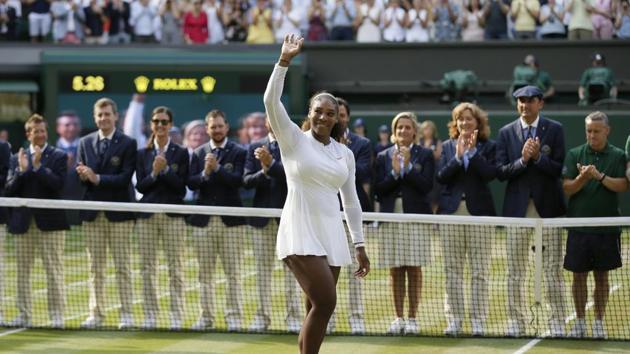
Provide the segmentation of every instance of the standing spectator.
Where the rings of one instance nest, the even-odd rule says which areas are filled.
[[[269,131],[266,117],[265,113],[261,112],[252,112],[245,117],[246,125],[246,132],[249,144],[263,139],[267,137]]]
[[[513,0],[511,4],[510,15],[514,22],[515,38],[520,40],[533,39],[535,38],[536,30],[536,22],[539,17],[540,4],[538,0]]]
[[[248,8],[238,0],[227,0],[223,10],[223,23],[225,27],[225,39],[229,42],[244,42],[247,37],[247,31],[246,27],[247,23],[245,16]]]
[[[184,133],[184,139],[183,144],[187,149],[189,157],[189,171],[195,149],[208,142],[210,138],[207,132],[206,124],[204,120],[194,120],[185,124]],[[186,194],[184,198],[186,203],[192,203],[195,198],[195,194],[186,186]]]
[[[17,11],[14,7],[9,4],[7,0],[0,0],[0,41],[13,41],[17,39],[17,19],[18,21]]]
[[[489,139],[490,131],[487,114],[476,105],[469,103],[461,103],[453,109],[451,121],[448,125],[450,138],[444,145],[438,166],[437,181],[443,185],[439,200],[438,214],[488,216],[497,216],[489,184],[496,176],[495,158],[496,146],[495,142]],[[483,336],[488,312],[488,270],[491,257],[493,228],[488,226],[470,226],[445,224],[439,226],[442,241],[446,276],[446,286],[445,309],[448,325],[444,331],[445,335],[456,336],[460,334],[465,316],[464,283],[464,267],[468,257],[471,280],[469,311],[473,336]]]
[[[407,16],[405,10],[400,5],[400,0],[390,0],[383,14],[382,27],[383,25],[383,40],[387,42],[403,42],[405,39],[405,30],[404,26],[406,17]]]
[[[593,39],[612,39],[614,28],[613,20],[615,16],[614,11],[614,0],[596,0],[593,4],[593,8],[591,14],[591,19],[593,26]]]
[[[108,2],[105,7],[105,13],[109,20],[109,33],[108,38],[110,44],[128,44],[131,40],[131,27],[129,23],[130,19],[130,5],[127,1],[121,0],[113,0]]]
[[[355,19],[357,11],[354,0],[328,0],[327,13],[327,19],[331,27],[330,36],[330,40],[344,40],[348,41],[354,39],[352,24]]]
[[[579,101],[579,105],[584,105],[591,104],[601,99],[608,98],[616,98],[618,93],[616,81],[612,70],[606,66],[606,59],[601,53],[594,53],[592,56],[591,67],[586,69],[582,74],[580,81],[580,85],[578,89]]]
[[[482,9],[481,10],[480,0],[470,0],[461,17],[462,35],[462,41],[482,41],[484,38],[484,32],[485,20]]]
[[[620,217],[618,194],[628,191],[628,180],[625,176],[627,158],[623,150],[614,146],[608,142],[610,127],[607,115],[598,111],[589,114],[585,119],[587,143],[570,150],[565,164],[563,188],[568,198],[568,217]],[[610,288],[608,280],[608,272],[622,266],[620,237],[621,227],[586,227],[569,229],[566,245],[564,268],[573,273],[573,282],[572,291],[576,315],[576,320],[568,336],[572,338],[581,338],[586,336],[586,322],[585,315],[588,289],[587,282],[589,272],[593,271],[595,286],[593,294],[595,317],[592,326],[592,338],[604,340],[607,336],[603,320],[605,314]]]
[[[249,18],[248,34],[246,42],[253,44],[269,44],[274,43],[275,37],[274,39],[272,24],[272,10],[267,0],[257,0],[256,5],[252,8],[248,14]]]
[[[620,3],[617,15],[615,18],[615,26],[617,38],[622,39],[630,39],[630,2],[627,0],[621,0]]]
[[[357,11],[357,16],[355,19],[355,25],[357,28],[357,42],[362,43],[375,43],[381,41],[381,18],[382,12],[381,7],[377,5],[375,0],[367,0],[366,2],[360,5]]]
[[[558,217],[565,214],[565,207],[560,178],[565,155],[563,127],[559,123],[540,116],[544,103],[542,91],[534,86],[526,86],[514,92],[520,117],[515,121],[501,128],[497,144],[497,175],[500,181],[507,181],[503,210],[504,217],[546,218]],[[532,229],[508,227],[507,234],[508,280],[508,327],[506,335],[513,337],[522,336],[526,331],[526,310],[523,291],[531,242]],[[542,237],[543,249],[534,252],[543,252],[543,270],[546,286],[546,295],[551,311],[549,330],[553,337],[564,337],[565,314],[564,283],[561,272],[562,262],[562,237],[559,229],[544,229]]]
[[[245,188],[255,188],[253,206],[260,208],[282,208],[285,202],[287,191],[286,177],[281,158],[280,149],[272,131],[270,129],[267,137],[254,143],[249,146],[244,169],[243,184]],[[253,249],[257,272],[256,285],[258,291],[259,307],[249,329],[252,333],[266,331],[271,324],[272,306],[272,276],[275,260],[275,246],[279,220],[274,218],[257,218],[253,217],[249,219],[249,224],[254,228],[253,237]],[[287,331],[291,333],[300,333],[300,300],[299,287],[293,275],[285,265],[283,268],[284,280]]]
[[[166,0],[160,9],[160,17],[162,25],[162,30],[161,43],[169,45],[178,45],[183,43],[182,21],[180,9],[176,2],[172,0]]]
[[[184,38],[187,44],[206,44],[209,36],[208,33],[208,25],[207,16],[202,7],[202,0],[193,0],[193,8],[184,15],[183,28]]]
[[[8,219],[8,211],[5,207],[0,207],[0,299],[4,299],[4,282],[6,278],[4,273],[5,265],[4,247],[6,234],[6,229],[5,225]],[[5,197],[5,186],[10,166],[11,152],[10,145],[5,141],[0,141],[0,196]],[[3,304],[4,300],[0,300],[0,326],[4,326],[4,317]]]
[[[510,0],[486,0],[482,8],[485,21],[484,35],[484,39],[508,39],[507,28],[507,16],[510,10]]]
[[[353,126],[353,130],[354,134],[358,135],[358,136],[366,138],[367,136],[366,127],[365,129],[365,124],[362,118],[358,118],[354,121]]]
[[[208,21],[208,28],[209,34],[208,43],[213,44],[224,43],[225,37],[222,20],[223,14],[223,7],[221,3],[217,0],[207,0],[204,6]]]
[[[26,4],[30,4],[30,12],[28,15],[29,34],[32,42],[35,43],[44,41],[50,32],[51,27],[50,0],[25,0]]]
[[[406,29],[406,42],[428,42],[430,39],[429,28],[431,20],[430,15],[431,10],[428,4],[428,0],[413,0],[413,7],[408,10],[405,27]]]
[[[64,304],[63,248],[65,232],[69,227],[63,210],[51,209],[17,208],[11,211],[8,226],[9,233],[16,235],[17,273],[17,300],[18,316],[8,325],[15,327],[32,327],[32,299],[30,279],[35,256],[40,253],[47,278],[48,311],[52,328],[63,328],[64,324],[63,314]],[[26,136],[30,144],[29,149],[20,148],[19,152],[12,158],[5,192],[7,197],[53,199],[60,199],[67,170],[67,158],[64,153],[48,144],[47,124],[43,117],[36,114],[29,118],[25,124]]]
[[[134,41],[138,43],[156,43],[155,28],[155,21],[158,15],[159,15],[157,10],[150,2],[150,0],[135,0],[131,3],[131,7],[129,23],[133,27],[134,35]]]
[[[161,241],[168,263],[170,283],[170,330],[181,330],[184,311],[184,281],[182,261],[185,245],[185,238],[181,231],[185,229],[184,214],[171,214],[159,213],[155,214],[139,213],[138,218],[138,241],[142,264],[144,316],[143,329],[155,329],[159,310],[156,279],[158,246]],[[167,107],[159,106],[153,110],[151,118],[151,129],[152,133],[146,148],[139,150],[137,156],[136,174],[138,182],[136,188],[143,196],[139,203],[183,204],[189,161],[186,149],[172,142],[168,133],[173,124],[173,114]]]
[[[307,14],[308,22],[307,41],[323,41],[328,39],[328,35],[326,25],[326,10],[322,0],[312,0],[311,4],[308,9]]]
[[[390,135],[391,135],[389,128],[386,124],[384,124],[378,127],[378,140],[374,147],[374,154],[377,155],[382,151],[392,146],[393,145],[390,139]]]
[[[79,7],[76,2],[69,0],[54,0],[51,5],[52,29],[53,42],[58,43],[62,43],[79,44],[81,41],[80,34],[82,33],[80,29],[81,22],[85,20],[85,14],[82,8]]]
[[[220,257],[227,280],[226,305],[224,314],[228,331],[240,331],[243,314],[242,305],[241,272],[242,246],[243,241],[238,238],[244,233],[239,226],[244,225],[246,221],[240,217],[197,215],[192,215],[189,221],[194,228],[193,237],[199,265],[200,301],[201,312],[198,320],[190,329],[201,330],[213,328],[215,323],[215,304],[214,280],[216,260]],[[228,141],[227,137],[229,126],[224,113],[218,110],[211,110],[206,117],[207,129],[211,138],[210,142],[201,146],[195,150],[188,185],[190,189],[198,191],[197,204],[217,206],[242,206],[238,188],[242,185],[243,170],[247,152],[234,142]]]
[[[568,27],[568,40],[589,40],[593,38],[593,26],[591,16],[593,9],[594,0],[567,0],[566,7],[567,12],[570,16],[570,21]]]
[[[431,150],[436,164],[438,163],[442,154],[442,143],[439,139],[438,131],[434,122],[430,120],[425,120],[420,126],[420,136],[419,144],[425,148]],[[440,187],[436,182],[435,175],[434,175],[432,188],[428,195],[428,198],[430,202],[433,213],[437,210]]]
[[[80,140],[81,128],[80,119],[74,111],[65,111],[60,114],[56,121],[56,131],[59,137],[56,143],[57,148],[66,153],[67,159],[67,173],[62,194],[62,198],[68,200],[83,200],[84,189],[80,181],[76,170],[78,155],[78,148]],[[75,225],[80,224],[79,210],[66,210],[67,218],[70,224]]]
[[[301,33],[300,26],[302,22],[303,11],[296,7],[294,8],[292,0],[284,0],[281,8],[275,11],[273,15],[275,34],[275,41],[278,43],[282,43],[286,35],[291,34],[297,34]]]
[[[103,26],[106,19],[103,8],[99,4],[98,0],[90,0],[89,6],[82,9],[85,15],[85,30],[84,28],[85,36],[85,44],[105,44],[107,38],[103,38]]]
[[[401,112],[392,120],[392,141],[395,145],[381,152],[376,158],[376,170],[375,193],[380,203],[380,212],[398,213],[433,214],[427,196],[432,187],[435,161],[431,151],[419,145],[419,128],[415,114],[408,112]],[[413,335],[419,333],[419,325],[416,319],[422,288],[422,267],[430,263],[430,235],[429,226],[425,224],[414,224],[414,232],[410,232],[410,228],[400,223],[389,223],[381,226],[384,230],[379,231],[380,259],[379,264],[390,269],[390,274],[396,317],[389,327],[388,334],[408,334]],[[407,293],[409,298],[408,319],[404,319],[404,301]]]
[[[119,117],[116,103],[108,98],[101,98],[94,103],[94,121],[99,130],[81,138],[78,150],[78,165],[75,169],[87,189],[83,200],[89,201],[122,202],[131,202],[131,179],[135,169],[137,146],[136,141],[122,133],[116,126]],[[127,329],[133,327],[132,305],[133,299],[131,272],[131,242],[129,232],[133,227],[134,214],[128,212],[100,211],[82,211],[90,269],[90,280],[88,284],[90,296],[89,317],[80,325],[84,328],[97,328],[103,325],[106,314],[105,288],[106,282],[105,275],[107,263],[107,248],[109,247],[115,264],[120,304],[119,329]]]
[[[460,15],[460,8],[456,3],[450,0],[437,0],[436,4],[433,8],[434,36],[434,40],[439,41],[453,41],[458,39],[459,31],[457,20]]]
[[[566,30],[563,21],[565,17],[565,10],[563,4],[564,1],[548,0],[549,1],[540,8],[539,21],[541,24],[539,31],[541,38],[546,39],[566,38]]]
[[[0,129],[0,141],[3,142],[8,142],[9,138],[9,134],[7,129]]]

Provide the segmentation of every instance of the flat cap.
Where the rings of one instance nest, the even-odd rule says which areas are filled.
[[[543,97],[543,93],[538,87],[530,85],[528,85],[520,88],[513,92],[513,97],[517,98],[522,97],[537,97],[541,98]]]
[[[384,132],[389,133],[389,127],[387,125],[383,124],[384,125],[380,125],[378,129],[379,132]]]
[[[363,119],[361,118],[359,118],[355,120],[353,124],[353,127],[363,126],[365,125]]]

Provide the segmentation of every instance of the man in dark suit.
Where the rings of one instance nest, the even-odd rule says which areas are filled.
[[[108,98],[100,98],[94,105],[94,119],[99,130],[82,138],[79,145],[77,173],[87,189],[83,200],[92,201],[131,202],[131,180],[136,164],[137,145],[135,140],[123,134],[121,130],[116,129],[116,123],[119,117],[116,103]],[[133,229],[134,214],[128,212],[98,211],[81,211],[81,219],[86,222],[84,228],[89,259],[91,264],[89,317],[82,323],[82,327],[93,328],[101,326],[105,317],[105,274],[107,262],[107,247],[109,246],[115,265],[121,304],[119,328],[129,328],[133,326],[132,307],[132,292],[130,258],[131,245],[129,231]]]
[[[517,107],[520,117],[500,130],[497,142],[497,177],[502,181],[507,181],[503,210],[503,217],[549,218],[563,216],[566,210],[561,182],[562,168],[565,156],[563,128],[559,123],[539,115],[544,104],[542,91],[534,86],[526,86],[515,91],[513,95],[517,100]],[[522,293],[527,269],[528,252],[531,248],[532,229],[509,227],[507,238],[508,266],[508,336],[522,336],[526,329],[526,310]],[[543,250],[533,250],[543,252],[543,270],[545,277],[547,299],[551,308],[551,317],[549,321],[549,333],[556,338],[564,336],[565,313],[564,288],[562,274],[562,240],[559,230],[545,229],[543,233]]]
[[[245,188],[255,188],[253,207],[283,209],[287,193],[286,178],[278,144],[267,120],[266,122],[267,128],[269,132],[268,136],[254,143],[249,146],[244,169],[243,184]],[[275,253],[276,238],[278,229],[278,219],[250,217],[249,224],[254,228],[253,237],[253,250],[258,274],[256,280],[259,298],[259,307],[253,321],[250,325],[249,330],[255,332],[259,332],[267,330],[271,322],[272,276],[276,260]],[[300,329],[300,298],[299,287],[292,273],[284,268],[284,282],[287,314],[286,318],[287,330],[292,333],[298,333]]]
[[[193,237],[196,242],[196,250],[199,264],[200,300],[201,313],[198,321],[192,327],[193,331],[214,328],[214,269],[217,257],[220,257],[228,281],[225,315],[228,331],[237,331],[241,329],[242,315],[242,295],[240,273],[243,240],[238,237],[245,232],[240,226],[245,224],[245,219],[241,217],[198,215],[192,215],[189,222],[193,227]],[[201,205],[242,207],[238,188],[242,185],[242,181],[246,151],[237,144],[227,140],[229,126],[224,113],[218,110],[211,110],[206,117],[207,127],[211,140],[195,150],[191,166],[188,184],[190,189],[198,191],[197,204]]]
[[[47,276],[48,310],[52,328],[63,328],[64,292],[63,267],[63,248],[65,232],[69,227],[63,210],[50,209],[16,208],[10,212],[8,231],[16,236],[17,270],[17,304],[19,315],[8,325],[16,327],[31,327],[32,308],[30,276],[36,253],[40,253]],[[47,144],[47,125],[42,116],[35,114],[28,119],[25,125],[26,136],[31,145],[26,150],[22,148],[12,159],[6,186],[7,197],[53,199],[60,199],[67,171],[66,156],[62,151]]]
[[[0,198],[5,196],[4,190],[10,164],[11,153],[10,146],[7,142],[0,141]],[[8,212],[6,208],[0,208],[0,298],[4,298],[4,278],[4,242],[6,234],[6,229],[3,225],[6,224],[8,218],[7,214]],[[1,301],[0,304],[0,326],[4,324],[3,309]]]

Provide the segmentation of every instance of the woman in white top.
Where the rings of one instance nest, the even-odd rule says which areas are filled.
[[[225,39],[222,20],[222,5],[219,1],[215,0],[207,0],[204,7],[207,17],[209,35],[208,40],[208,44],[213,44],[222,43]]]
[[[429,33],[429,28],[430,20],[427,0],[413,0],[413,7],[408,11],[405,26],[406,30],[406,42],[428,42],[430,38]]]
[[[362,43],[372,43],[381,41],[381,31],[380,27],[381,23],[381,9],[375,2],[375,0],[368,0],[360,6],[358,15],[356,19],[356,23],[358,28],[357,33],[357,42]]]
[[[317,353],[324,338],[327,324],[336,304],[336,284],[341,266],[349,265],[351,261],[342,220],[338,207],[339,202],[336,194],[340,193],[345,216],[355,248],[359,268],[354,274],[358,277],[364,277],[370,271],[370,264],[365,251],[362,229],[362,213],[355,187],[355,162],[352,152],[333,138],[343,136],[338,124],[338,104],[335,97],[327,93],[320,93],[311,98],[308,116],[312,129],[303,133],[290,119],[280,100],[287,68],[290,62],[301,50],[304,39],[292,34],[285,37],[279,60],[273,71],[264,96],[264,102],[269,121],[278,141],[286,174],[288,191],[279,226],[276,251],[279,259],[283,260],[295,276],[307,297],[306,306],[307,314],[299,336],[300,353]]]
[[[293,8],[292,0],[284,0],[282,7],[274,11],[273,20],[275,38],[277,43],[282,43],[286,35],[293,33],[300,33],[300,24],[302,23],[303,13],[299,8]]]
[[[406,15],[405,10],[401,8],[399,0],[390,0],[387,8],[384,13],[383,20],[383,24],[384,28],[383,33],[383,39],[388,42],[401,42],[405,40],[405,31],[404,26]]]
[[[462,41],[482,41],[484,38],[484,33],[485,19],[479,0],[468,0],[461,18],[462,32]]]

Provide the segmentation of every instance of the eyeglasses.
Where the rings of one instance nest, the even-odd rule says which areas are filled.
[[[168,126],[171,122],[170,120],[162,119],[152,119],[151,121],[152,123],[157,125]]]

